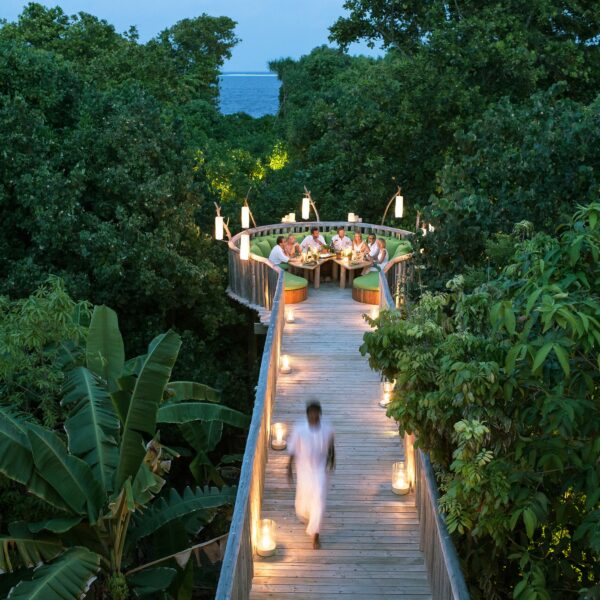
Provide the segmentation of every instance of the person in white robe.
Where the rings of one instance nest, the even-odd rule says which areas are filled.
[[[284,246],[285,239],[284,236],[278,236],[276,241],[276,245],[274,245],[269,255],[269,259],[273,264],[285,269],[287,268],[287,264],[285,264],[289,262],[289,257],[286,252]]]
[[[306,533],[312,537],[314,550],[320,548],[320,531],[325,510],[329,475],[335,467],[334,433],[330,425],[322,421],[321,417],[322,411],[320,403],[316,401],[309,401],[306,411],[307,420],[295,426],[288,441],[288,451],[290,455],[290,460],[288,466],[288,479],[293,483],[293,467],[295,463],[297,477],[295,501],[295,507],[296,513],[301,520],[307,524]]]

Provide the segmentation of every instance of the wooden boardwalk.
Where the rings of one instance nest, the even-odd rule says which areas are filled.
[[[361,316],[372,307],[354,302],[349,289],[341,290],[334,284],[325,284],[318,290],[310,289],[308,301],[294,306],[296,322],[285,326],[281,351],[291,356],[293,373],[279,377],[273,422],[282,421],[289,426],[305,417],[305,401],[312,396],[319,398],[323,407],[323,417],[331,423],[336,433],[337,469],[332,479],[322,533],[322,549],[315,551],[294,512],[294,492],[286,480],[287,454],[269,450],[262,516],[276,519],[278,551],[275,556],[267,558],[256,557],[251,599],[311,600],[332,598],[425,600],[432,597],[423,556],[419,549],[418,521],[413,496],[395,496],[390,486],[392,462],[403,459],[402,443],[394,423],[377,404],[382,397],[379,376],[369,368],[367,359],[361,356],[358,349],[368,326]]]

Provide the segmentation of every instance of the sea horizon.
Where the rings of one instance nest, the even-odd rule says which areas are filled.
[[[264,116],[277,114],[279,106],[279,94],[280,82],[276,74],[268,71],[225,71],[219,74],[219,103],[222,114],[230,114],[245,113],[255,118]]]

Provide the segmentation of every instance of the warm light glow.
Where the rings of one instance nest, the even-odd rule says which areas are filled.
[[[250,210],[248,206],[242,206],[241,209],[241,224],[242,228],[246,229],[250,227]]]
[[[242,234],[240,240],[240,256],[241,260],[248,260],[250,251],[250,236],[247,234]]]
[[[388,408],[387,407],[391,401],[391,392],[385,391],[383,395],[383,399],[379,402],[379,405],[384,408]]]
[[[395,385],[395,381],[388,381],[384,382],[384,392],[386,392],[391,393],[394,389]]]
[[[286,429],[283,423],[278,422],[272,425],[272,435],[271,444],[273,449],[278,450],[282,450],[286,448],[287,444],[285,438]]]
[[[353,212],[349,213],[348,214],[348,219],[347,217],[348,222],[354,222],[356,221],[356,217],[355,213],[351,213]]]
[[[407,471],[405,461],[400,461],[393,464],[392,475],[392,491],[398,495],[404,495],[409,493],[410,489],[410,483]]]
[[[286,311],[286,321],[287,323],[291,323],[295,322],[295,314],[293,309],[291,308],[287,308]]]
[[[402,195],[397,195],[395,199],[395,217],[398,218],[402,218],[404,213],[404,200]]]
[[[223,240],[224,236],[224,217],[219,216],[215,216],[215,236],[216,240]]]
[[[264,557],[271,556],[276,553],[276,540],[275,531],[276,525],[274,521],[270,519],[261,519],[259,523],[258,529],[257,552],[259,555]]]
[[[285,354],[281,356],[280,363],[280,372],[286,374],[291,372],[290,358],[289,355]]]
[[[378,318],[379,314],[379,307],[374,306],[370,311],[370,317],[371,319],[375,319]]]
[[[302,219],[306,220],[309,219],[310,213],[310,198],[307,196],[305,196],[302,201]]]
[[[433,225],[429,224],[428,226],[428,230],[429,232],[433,232],[435,231],[435,227]]]
[[[291,222],[296,222],[296,218],[295,213],[292,212],[288,214],[288,221]]]

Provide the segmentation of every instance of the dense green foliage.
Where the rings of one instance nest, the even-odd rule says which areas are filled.
[[[473,598],[574,598],[581,589],[600,588],[600,400],[598,396],[600,364],[600,203],[579,209],[569,227],[558,237],[539,234],[516,245],[515,254],[499,276],[466,294],[462,275],[449,280],[446,293],[426,294],[406,320],[393,313],[382,313],[375,332],[366,334],[363,352],[369,352],[371,365],[397,381],[395,397],[388,411],[405,431],[416,432],[419,446],[428,451],[441,472],[442,506],[472,584]]]

